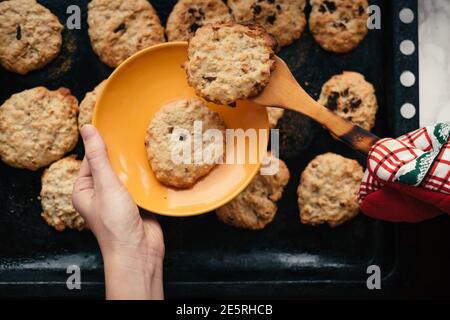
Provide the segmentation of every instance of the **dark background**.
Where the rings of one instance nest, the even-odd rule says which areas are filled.
[[[213,213],[193,218],[159,218],[166,238],[165,282],[166,294],[168,298],[197,297],[265,298],[368,297],[448,297],[447,289],[450,282],[450,219],[446,216],[415,225],[378,222],[361,215],[334,230],[327,226],[313,227],[300,224],[296,192],[302,170],[316,155],[330,151],[365,162],[361,157],[330,137],[326,131],[302,116],[287,111],[279,124],[281,139],[280,157],[287,162],[291,177],[274,222],[261,231],[239,230],[220,224]],[[40,216],[41,209],[39,199],[41,171],[31,172],[12,168],[0,163],[0,297],[103,297],[103,265],[96,242],[90,232],[67,231],[60,233],[47,226]],[[345,70],[361,72],[375,87],[380,108],[375,133],[381,136],[396,136],[419,127],[418,116],[408,121],[399,116],[399,108],[406,101],[418,105],[418,85],[406,89],[399,84],[399,75],[404,69],[412,70],[418,76],[417,53],[407,57],[397,51],[401,40],[410,39],[417,42],[417,1],[369,1],[382,7],[382,30],[372,30],[358,48],[347,54],[326,53],[314,41],[307,28],[301,38],[278,53],[289,65],[297,79],[314,98],[318,97],[322,84],[332,76]],[[59,57],[44,69],[22,76],[10,73],[0,68],[0,104],[15,92],[40,85],[55,89],[61,86],[68,87],[79,100],[113,70],[102,64],[92,51],[87,33],[86,13],[87,1],[83,0],[39,1],[65,22],[67,5],[78,4],[82,10],[82,30],[64,30],[63,49]],[[82,271],[82,291],[68,291],[65,286],[67,265],[78,264]],[[379,265],[382,273],[382,291],[369,291],[366,287],[366,268],[373,263]],[[153,4],[164,24],[175,1],[153,0]],[[398,11],[409,6],[416,14],[413,24],[405,25],[398,21]],[[82,158],[84,150],[80,144],[75,151]]]

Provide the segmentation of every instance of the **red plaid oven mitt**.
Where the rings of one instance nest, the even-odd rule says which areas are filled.
[[[442,123],[434,126],[422,128],[395,139],[390,138],[382,139],[373,146],[368,156],[367,167],[359,192],[360,209],[368,216],[378,219],[397,222],[418,222],[432,218],[444,213],[450,214],[450,148],[449,139],[450,123]]]

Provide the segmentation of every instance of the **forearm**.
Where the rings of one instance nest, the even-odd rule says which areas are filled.
[[[106,298],[113,300],[119,299],[136,300],[159,300],[164,299],[162,277],[163,279],[163,257],[156,255],[148,249],[136,249],[132,248],[113,252],[102,252],[104,259]]]

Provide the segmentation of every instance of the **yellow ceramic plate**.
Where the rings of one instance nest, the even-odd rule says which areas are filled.
[[[105,140],[114,170],[131,194],[138,205],[148,211],[164,215],[181,217],[202,214],[213,210],[229,202],[245,188],[259,171],[260,164],[243,164],[219,165],[207,176],[195,184],[192,189],[178,190],[167,187],[157,181],[148,162],[144,142],[147,127],[156,112],[165,104],[173,100],[194,97],[196,92],[187,85],[185,72],[181,66],[187,59],[187,43],[179,42],[158,45],[141,51],[127,60],[114,71],[98,99],[93,121]],[[229,128],[256,129],[268,129],[266,109],[245,101],[238,103],[236,108],[207,104],[211,109],[218,112]],[[264,144],[267,148],[268,139],[263,138]]]

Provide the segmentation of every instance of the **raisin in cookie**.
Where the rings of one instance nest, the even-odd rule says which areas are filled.
[[[232,17],[227,6],[226,6],[222,0],[180,0],[174,7],[168,18],[166,28],[166,33],[169,41],[186,41],[191,39],[197,29],[202,26],[207,24],[227,22],[232,21]]]
[[[43,211],[41,215],[48,225],[53,227],[59,231],[63,231],[67,228],[81,230],[85,229],[85,220],[74,210],[72,203],[72,191],[79,171],[81,166],[81,161],[76,160],[74,156],[70,156],[53,163],[44,173],[42,177],[42,187],[40,195],[41,200],[41,204]]]
[[[62,35],[63,27],[56,16],[51,13],[48,9],[33,0],[12,0],[0,2],[0,64],[7,70],[24,75],[31,71],[42,68],[55,58],[60,53],[62,42]]]
[[[77,120],[78,108],[77,99],[71,95],[69,89],[61,88],[55,91],[51,91],[43,87],[37,87],[12,95],[0,108],[0,158],[7,164],[14,167],[35,170],[47,166],[74,148],[78,140]]]
[[[263,26],[267,31],[275,37],[280,47],[291,44],[294,40],[299,38],[304,30],[306,23],[304,11],[306,0],[228,0],[228,4],[232,12],[233,16],[237,22],[246,22],[253,21]]]
[[[164,33],[164,29],[156,12],[150,3],[146,0],[91,0],[88,6],[88,23],[89,27],[88,31],[93,49],[103,62],[111,67],[116,67],[126,59],[140,50],[165,41]]]
[[[325,50],[340,53],[347,52],[357,47],[364,38],[368,32],[367,24],[368,16],[367,12],[368,4],[367,0],[311,0],[312,9],[309,20],[309,27],[312,34],[318,44]]]
[[[316,225],[327,223],[332,227],[338,226],[358,214],[359,210],[357,195],[363,175],[363,169],[357,161],[345,158],[339,155],[331,153],[328,153],[318,156],[310,162],[302,174],[300,184],[298,188],[298,203],[300,210],[301,223]]]
[[[366,130],[370,130],[374,127],[378,108],[377,100],[373,85],[365,80],[364,76],[356,72],[350,72],[346,71],[339,75],[335,75],[324,84],[318,102],[333,111],[341,117],[346,119]]]
[[[247,188],[228,204],[216,210],[217,215],[219,220],[227,224],[235,227],[256,230],[262,229],[268,224],[273,221],[277,211],[277,203],[282,196],[285,187],[288,183],[290,176],[289,171],[284,162],[269,155],[270,161],[278,161],[279,165],[278,173],[271,175],[257,175]]]
[[[199,28],[189,44],[188,53],[188,60],[184,66],[186,70],[189,84],[195,89],[197,94],[209,101],[221,104],[231,104],[241,99],[245,99],[259,94],[269,82],[271,73],[275,65],[274,53],[275,41],[261,26],[253,25],[243,25],[232,23],[209,25]]]
[[[100,94],[103,89],[106,83],[106,79],[99,84],[95,87],[93,91],[87,93],[84,98],[81,102],[79,108],[78,125],[80,129],[86,124],[91,124],[94,110],[98,95]]]
[[[178,100],[165,105],[150,122],[145,140],[145,144],[150,164],[157,179],[165,185],[178,188],[190,188],[201,178],[209,173],[223,158],[225,149],[224,144],[226,126],[217,113],[209,109],[201,100],[195,98],[188,100]],[[220,141],[213,139],[207,139],[205,133],[210,129],[219,130],[221,137]],[[204,139],[195,135],[195,128],[203,133]],[[184,155],[186,146],[190,147]]]

